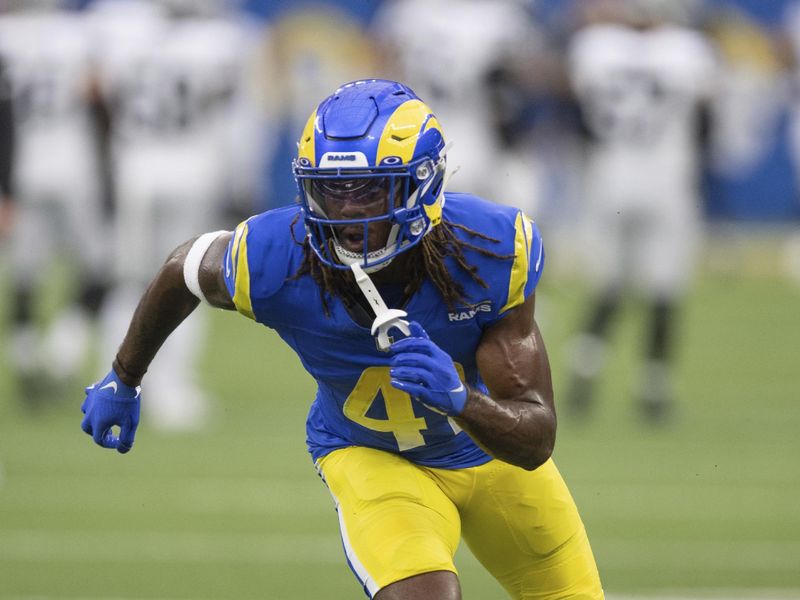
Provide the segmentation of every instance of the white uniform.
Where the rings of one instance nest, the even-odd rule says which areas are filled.
[[[113,147],[118,208],[116,235],[116,272],[120,283],[109,312],[109,349],[117,349],[139,296],[173,248],[181,242],[211,229],[226,197],[232,179],[240,174],[231,172],[227,129],[234,121],[243,82],[249,35],[238,23],[223,16],[170,19],[155,2],[107,1],[97,6],[93,14],[97,35],[98,64],[103,92],[111,106],[113,118]],[[203,319],[195,318],[186,321],[164,346],[161,357],[147,377],[144,390],[151,400],[145,404],[156,412],[156,422],[166,427],[191,427],[200,423],[204,411],[193,373],[196,351],[202,348]]]
[[[15,105],[16,151],[13,174],[18,202],[13,231],[12,262],[16,284],[23,289],[34,289],[40,283],[50,263],[68,256],[76,262],[82,278],[100,281],[105,276],[106,264],[101,230],[100,173],[94,127],[90,116],[91,47],[84,20],[78,13],[38,12],[7,13],[0,18],[0,50],[7,61]],[[43,362],[59,376],[67,376],[78,366],[88,343],[88,323],[86,315],[76,309],[65,311],[49,332],[44,344],[52,350]],[[21,323],[20,337],[27,340],[16,353],[22,362],[17,365],[20,371],[38,369],[39,344],[32,337],[30,326]]]
[[[31,279],[38,278],[46,266],[57,254],[56,243],[68,244],[69,253],[80,258],[84,267],[97,271],[102,264],[100,249],[84,231],[97,232],[99,209],[99,175],[94,132],[90,120],[88,98],[91,72],[90,47],[83,22],[78,15],[59,13],[20,13],[0,16],[0,51],[6,57],[14,96],[17,139],[14,172],[16,194],[20,202],[13,254],[18,277]]]
[[[147,2],[111,1],[97,7],[94,17],[99,31],[97,48],[101,83],[105,96],[112,106],[114,135],[113,146],[121,225],[119,233],[120,248],[119,277],[147,281],[176,244],[207,229],[227,191],[229,173],[225,136],[241,86],[246,34],[234,22],[223,18],[190,18],[171,20],[155,5]]]
[[[455,143],[447,155],[449,168],[460,166],[460,170],[453,180],[452,189],[465,191],[530,210],[533,181],[518,181],[513,158],[504,153],[493,125],[492,107],[487,92],[487,78],[492,70],[540,43],[542,38],[519,0],[389,0],[376,17],[374,28],[377,38],[384,41],[391,60],[397,62],[400,70],[396,76],[411,87],[424,101],[434,107],[447,141]]]
[[[673,26],[637,30],[614,24],[592,25],[575,34],[569,46],[570,79],[594,141],[590,148],[585,172],[588,264],[592,279],[604,286],[620,286],[628,279],[653,296],[666,299],[682,293],[691,276],[700,223],[698,173],[697,117],[699,104],[712,93],[715,76],[714,50],[700,32]]]

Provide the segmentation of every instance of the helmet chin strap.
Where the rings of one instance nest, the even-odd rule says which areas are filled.
[[[368,253],[366,256],[362,253],[353,252],[345,249],[334,239],[333,248],[337,257],[341,263],[351,267],[357,266],[367,273],[374,273],[379,271],[393,263],[394,257],[388,259],[380,263],[366,267],[360,267],[367,259],[379,259],[386,254],[394,251],[396,244],[392,244],[380,250]]]

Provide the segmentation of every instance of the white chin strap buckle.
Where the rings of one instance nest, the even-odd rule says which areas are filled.
[[[405,311],[397,309],[389,309],[386,305],[372,281],[359,264],[355,263],[350,266],[358,285],[373,310],[376,316],[371,327],[371,334],[375,337],[378,349],[383,352],[387,352],[394,341],[388,332],[395,327],[406,336],[410,335],[409,323],[403,318],[408,315]]]

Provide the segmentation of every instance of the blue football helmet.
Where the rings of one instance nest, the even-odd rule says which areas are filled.
[[[436,117],[409,87],[394,81],[371,79],[345,84],[320,103],[307,122],[298,146],[298,156],[293,162],[293,171],[297,184],[310,246],[322,262],[330,267],[346,269],[356,262],[367,272],[373,272],[387,265],[400,253],[412,248],[441,220],[446,166],[444,137]]]

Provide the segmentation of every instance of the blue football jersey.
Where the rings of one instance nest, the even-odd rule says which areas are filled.
[[[453,420],[427,408],[390,384],[389,366],[390,355],[379,351],[368,327],[357,323],[339,298],[328,298],[329,316],[325,313],[318,286],[309,274],[293,278],[303,262],[305,232],[299,205],[275,209],[249,218],[236,228],[225,257],[225,276],[228,289],[239,312],[277,331],[298,355],[304,367],[318,383],[318,390],[307,419],[307,444],[314,461],[335,449],[354,445],[371,447],[397,453],[421,465],[449,468],[461,468],[481,464],[491,459]],[[425,328],[432,340],[451,356],[465,382],[486,392],[476,365],[475,352],[484,331],[532,294],[542,272],[544,255],[541,237],[534,223],[519,210],[465,194],[447,193],[443,209],[443,219],[478,232],[491,240],[454,228],[456,236],[503,257],[498,259],[467,248],[464,255],[487,285],[485,289],[448,257],[447,267],[464,289],[469,302],[449,309],[434,285],[427,280],[402,308]],[[393,308],[388,289],[384,299]]]

